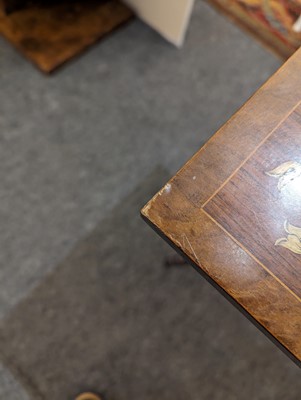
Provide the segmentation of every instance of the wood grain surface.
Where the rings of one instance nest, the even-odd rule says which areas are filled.
[[[133,17],[133,13],[128,7],[117,0],[100,1],[96,0],[67,0],[59,2],[47,2],[44,6],[43,2],[15,11],[7,16],[0,6],[0,33],[4,36],[26,57],[36,65],[44,72],[49,73],[83,51],[85,49],[110,32]]]
[[[299,72],[301,65],[301,51],[298,51],[212,138],[150,201],[142,210],[142,215],[166,240],[191,261],[194,267],[221,291],[297,363],[301,367],[301,150],[301,77]]]

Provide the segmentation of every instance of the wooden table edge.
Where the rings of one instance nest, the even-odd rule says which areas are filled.
[[[147,210],[153,200],[151,200],[141,209],[140,214],[141,218],[167,243],[182,257],[204,278],[227,300],[239,311],[256,327],[273,343],[287,356],[301,369],[301,361],[271,333],[258,321],[254,317],[232,296],[223,288],[210,276],[192,259],[179,247],[149,218],[147,214]]]

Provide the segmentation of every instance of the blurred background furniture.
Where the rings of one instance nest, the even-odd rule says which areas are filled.
[[[83,51],[88,47],[133,17],[132,11],[125,5],[117,0],[72,0],[54,1],[48,0],[44,1],[2,0],[0,10],[0,32],[25,56],[44,72],[49,73]]]
[[[227,15],[238,24],[260,40],[265,45],[272,50],[285,59],[291,55],[301,46],[301,35],[299,25],[296,25],[296,22],[300,16],[301,12],[301,0],[212,0],[208,0],[210,4],[214,5],[218,9]]]
[[[91,45],[128,20],[133,16],[132,10],[143,20],[155,29],[170,42],[177,46],[182,46],[193,6],[195,0],[167,0],[163,2],[159,0],[150,1],[146,0],[88,0],[0,0],[0,32],[28,58],[32,61],[44,72],[50,72]]]
[[[188,25],[195,0],[167,0],[163,2],[159,0],[148,1],[148,0],[41,0],[0,0],[0,31],[14,46],[43,71],[49,73],[130,19],[134,13],[150,25],[168,40],[177,46],[182,46]],[[292,55],[301,45],[301,0],[206,0],[218,10],[225,14],[241,27],[249,32],[279,56],[285,59]]]
[[[150,0],[122,0],[131,7],[138,16],[161,34],[165,38],[176,46],[181,46],[184,41],[185,35],[190,19],[191,14],[195,0]]]

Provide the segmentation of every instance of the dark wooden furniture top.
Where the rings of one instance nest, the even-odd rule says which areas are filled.
[[[80,53],[118,27],[130,20],[133,16],[133,12],[119,0],[31,0],[0,0],[0,33],[26,57],[44,72],[50,73]]]
[[[301,50],[298,50],[289,60],[183,167],[142,210],[142,216],[200,272],[253,321],[291,357],[301,367],[301,78]]]

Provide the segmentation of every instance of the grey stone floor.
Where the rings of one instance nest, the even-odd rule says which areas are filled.
[[[0,179],[1,183],[0,200],[1,229],[0,234],[0,318],[6,317],[17,304],[54,269],[80,239],[84,237],[129,193],[151,172],[156,165],[161,165],[172,174],[180,167],[281,64],[275,57],[200,0],[195,7],[185,46],[180,51],[174,48],[141,22],[135,21],[112,35],[85,54],[50,77],[43,76],[26,61],[4,40],[0,39],[0,89],[1,102],[0,125]],[[27,399],[26,395],[4,367],[0,369],[0,399],[6,399],[12,390],[11,399]]]

